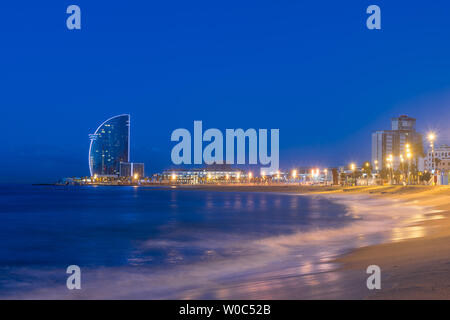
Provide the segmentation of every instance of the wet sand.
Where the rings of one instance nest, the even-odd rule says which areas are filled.
[[[256,186],[242,185],[240,186],[184,186],[180,188],[205,189],[218,191],[281,192],[306,193],[338,195],[349,194],[369,195],[373,197],[391,199],[403,202],[407,205],[421,206],[435,210],[427,215],[429,219],[415,223],[408,227],[422,231],[417,236],[406,240],[400,236],[398,241],[393,237],[389,242],[357,249],[335,260],[340,266],[338,270],[346,280],[346,289],[331,295],[321,294],[310,298],[367,299],[450,299],[450,186],[406,186],[344,187],[292,186]],[[370,265],[378,265],[381,269],[381,290],[367,290],[365,281],[368,276],[365,269]]]
[[[437,211],[433,215],[435,219],[418,223],[415,227],[426,229],[425,236],[412,239],[360,248],[336,260],[342,264],[341,270],[363,274],[368,265],[375,264],[381,268],[381,290],[374,290],[369,292],[365,298],[372,299],[450,299],[450,188],[445,186],[440,187],[412,187],[406,188],[398,187],[359,191],[363,192],[369,192],[374,195],[396,199],[417,205],[431,207]]]

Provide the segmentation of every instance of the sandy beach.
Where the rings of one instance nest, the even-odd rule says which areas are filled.
[[[187,186],[175,185],[143,187],[99,187],[75,189],[64,187],[30,187],[29,193],[40,197],[31,197],[20,188],[15,193],[48,205],[40,209],[39,231],[32,224],[27,231],[21,221],[11,232],[22,232],[21,240],[30,235],[49,246],[38,252],[33,245],[22,259],[45,256],[40,265],[23,264],[15,267],[5,257],[0,282],[0,296],[5,299],[130,299],[259,299],[263,300],[280,299],[294,300],[311,299],[449,299],[450,293],[450,188],[421,186],[331,187],[287,185],[227,185]],[[66,289],[65,268],[74,262],[83,267],[83,290],[75,293]],[[368,275],[366,271],[371,264],[381,268],[381,290],[369,290],[366,285]],[[96,251],[79,250],[78,240],[87,238]],[[100,203],[106,199],[113,202],[112,207],[92,207],[93,199]],[[57,205],[68,202],[82,206],[75,211]],[[21,252],[25,242],[17,241],[9,251]],[[14,203],[8,210],[19,208],[19,213],[26,216],[27,210]],[[14,239],[4,230],[4,239]],[[74,230],[70,237],[64,237],[70,230]],[[15,218],[19,215],[13,211],[11,217]],[[120,259],[108,263],[115,256]],[[65,242],[53,241],[62,238]]]
[[[374,264],[380,266],[382,274],[382,289],[370,291],[365,298],[372,299],[450,299],[450,293],[450,188],[445,186],[437,187],[419,187],[384,187],[363,189],[355,192],[366,192],[379,197],[387,197],[422,206],[430,207],[436,210],[432,215],[431,219],[414,225],[418,230],[425,229],[424,235],[416,238],[370,246],[358,249],[340,258],[338,262],[342,263],[342,269],[364,274],[367,266]]]
[[[366,299],[450,299],[450,187],[444,186],[391,186],[329,187],[275,186],[244,186],[184,186],[180,188],[205,189],[220,191],[230,191],[308,193],[331,195],[367,195],[371,197],[390,199],[398,201],[407,205],[422,206],[428,210],[427,219],[407,226],[417,234],[405,238],[393,236],[391,240],[385,243],[359,248],[334,260],[340,265],[339,270],[347,280],[347,287],[341,289],[342,292],[332,296],[345,299],[361,298]],[[365,269],[370,265],[378,265],[381,269],[381,290],[367,290],[365,280],[368,276]],[[315,298],[328,298],[326,293]]]

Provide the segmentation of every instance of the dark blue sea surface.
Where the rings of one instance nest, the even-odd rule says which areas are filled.
[[[323,197],[288,194],[205,191],[138,187],[1,186],[0,194],[0,297],[53,298],[71,298],[72,293],[65,289],[65,269],[70,265],[78,265],[82,269],[84,285],[77,298],[197,298],[280,297],[272,295],[271,282],[265,281],[267,296],[251,295],[260,290],[254,287],[255,281],[286,276],[304,275],[325,270],[324,263],[334,255],[349,227],[362,218],[349,213],[345,206]],[[237,283],[254,283],[243,288],[230,289]]]

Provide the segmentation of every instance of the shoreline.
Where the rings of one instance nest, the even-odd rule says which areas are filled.
[[[148,188],[210,191],[219,192],[263,192],[291,194],[320,195],[338,199],[340,197],[352,201],[352,197],[345,196],[366,196],[373,199],[381,199],[393,201],[406,208],[410,206],[421,207],[427,219],[413,221],[410,225],[385,231],[392,234],[399,233],[398,241],[394,236],[377,244],[363,246],[338,255],[329,262],[337,264],[337,269],[329,272],[337,274],[341,281],[339,287],[331,288],[331,292],[327,292],[328,288],[323,288],[315,295],[303,298],[314,299],[450,299],[450,230],[450,186],[360,186],[352,187],[280,185],[168,185],[166,186],[150,186]],[[366,272],[368,265],[378,265],[381,270],[381,290],[367,290],[366,281],[369,276]],[[412,237],[405,236],[406,229],[414,233]],[[292,296],[297,295],[294,289]],[[411,211],[411,219],[415,215]]]
[[[222,260],[216,267],[205,265],[200,273],[196,268],[184,267],[177,275],[182,279],[189,271],[191,282],[172,293],[162,290],[156,298],[187,299],[197,298],[216,299],[228,297],[246,299],[250,296],[255,299],[335,299],[450,299],[450,282],[447,278],[450,270],[450,187],[410,186],[368,186],[348,187],[281,185],[177,185],[157,189],[223,192],[276,193],[295,196],[301,195],[322,197],[346,206],[348,214],[362,217],[361,221],[336,232],[332,228],[318,234],[307,234],[303,232],[260,239],[254,243],[260,251],[245,271],[240,270],[243,275],[254,269],[259,271],[243,282],[231,281],[229,277],[219,272],[221,266],[233,273],[234,262],[225,265]],[[370,265],[378,265],[381,269],[381,290],[368,290],[366,286],[367,275],[366,268]],[[116,273],[116,278],[122,281],[120,275],[131,276],[130,288],[136,287],[133,281],[154,281],[142,273],[118,268],[110,268],[107,273]],[[48,288],[42,288],[21,298],[37,296],[54,297],[60,299],[72,299],[71,294],[59,296]],[[104,270],[88,270],[85,274],[94,289]],[[93,290],[84,298],[100,298],[115,299],[121,296]],[[125,298],[148,298],[149,291],[133,291],[123,293]],[[159,284],[163,289],[175,274],[171,273],[167,279],[162,272]],[[314,244],[305,256],[295,245],[308,246]],[[288,262],[283,266],[272,259],[274,255],[285,254],[280,261]],[[197,281],[203,282],[204,287],[196,291]],[[292,245],[293,251],[282,251]],[[259,255],[266,252],[267,261]]]
[[[182,187],[181,189],[240,192],[271,192],[330,195],[366,195],[372,198],[387,199],[397,201],[401,204],[418,206],[432,211],[425,214],[429,219],[414,222],[407,227],[418,234],[399,240],[389,240],[378,244],[370,245],[354,249],[337,257],[333,262],[338,264],[337,270],[346,280],[346,287],[342,290],[342,299],[450,299],[450,233],[450,186],[368,186],[346,187],[302,186],[275,186],[194,186]],[[378,265],[381,270],[381,290],[367,290],[366,281],[369,276],[365,270],[370,265]],[[400,228],[400,233],[404,232],[404,228]]]
[[[381,290],[366,290],[365,299],[450,299],[450,246],[450,189],[447,185],[438,187],[421,187],[414,189],[395,188],[385,193],[374,193],[376,197],[395,199],[404,203],[431,208],[435,211],[428,214],[429,219],[415,223],[411,227],[417,230],[426,230],[422,236],[398,241],[390,241],[375,245],[368,246],[356,249],[335,260],[341,265],[340,272],[355,273],[359,281],[367,279],[366,268],[370,265],[378,265],[381,270]],[[360,282],[361,287],[365,287],[365,282]]]

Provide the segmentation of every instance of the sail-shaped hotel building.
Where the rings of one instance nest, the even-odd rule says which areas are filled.
[[[91,176],[118,176],[120,173],[120,166],[121,162],[130,162],[130,114],[123,114],[109,118],[98,127],[94,134],[89,135],[91,141],[89,151],[89,167]]]

